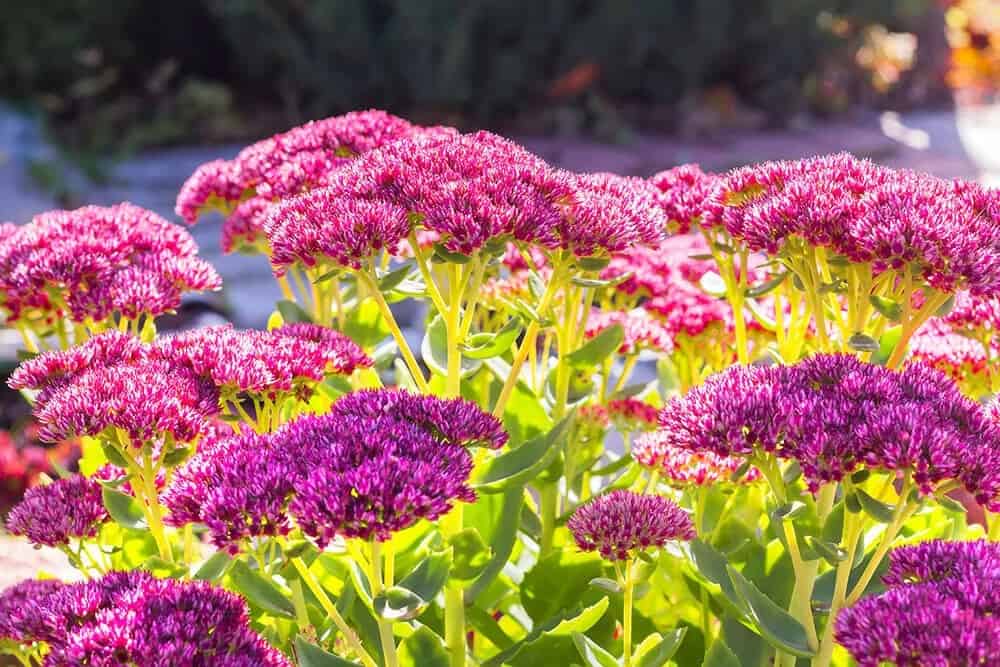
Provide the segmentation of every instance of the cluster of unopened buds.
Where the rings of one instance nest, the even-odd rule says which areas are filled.
[[[83,443],[79,473],[55,467],[6,516],[8,532],[65,554],[81,581],[28,580],[0,593],[0,648],[26,665],[363,665],[659,667],[665,665],[999,665],[1000,407],[996,402],[1000,315],[1000,192],[837,155],[756,165],[717,175],[686,165],[644,178],[567,172],[496,134],[419,126],[381,111],[362,111],[302,125],[198,168],[178,195],[176,213],[189,225],[214,212],[224,215],[222,248],[264,255],[284,295],[262,331],[216,326],[163,335],[154,320],[178,308],[184,295],[222,286],[183,227],[130,204],[44,213],[25,225],[0,225],[0,311],[24,340],[25,358],[7,382],[29,401],[42,439]],[[406,301],[419,304],[416,336],[396,319]]]

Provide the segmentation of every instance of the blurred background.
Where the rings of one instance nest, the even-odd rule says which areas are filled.
[[[5,0],[0,28],[0,219],[24,223],[41,210],[131,201],[174,219],[173,204],[180,185],[201,162],[234,156],[242,145],[305,121],[368,107],[382,108],[420,123],[445,123],[466,129],[487,128],[514,137],[555,164],[575,170],[645,175],[688,161],[715,172],[764,159],[786,159],[844,150],[890,164],[955,177],[1000,182],[1000,0],[169,0]],[[219,310],[242,326],[262,326],[278,294],[265,260],[220,254],[218,220],[192,228],[205,256],[217,266],[227,285],[223,303],[189,303],[179,320],[212,319]],[[73,446],[42,450],[27,422],[27,404],[13,396],[0,399],[0,515],[39,474],[73,464]],[[15,579],[47,556],[13,545],[2,556],[4,576]],[[0,343],[0,363],[15,364],[14,346]]]

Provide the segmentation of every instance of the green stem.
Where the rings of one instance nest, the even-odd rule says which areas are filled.
[[[384,667],[396,667],[398,661],[394,637],[391,622],[379,616],[377,622],[384,661]],[[373,539],[370,543],[371,584],[373,597],[380,595],[384,590],[382,567],[382,561],[381,544],[377,539]],[[388,557],[392,558],[391,552]]]
[[[334,623],[345,639],[366,667],[378,667],[376,662],[363,646],[355,633],[348,625],[318,581],[300,557],[296,557],[291,560],[301,578],[311,590],[328,616]]]
[[[153,466],[151,452],[144,455],[141,479],[144,490],[145,500],[148,507],[147,517],[150,529],[162,558],[167,562],[174,562],[171,548],[165,534],[165,530],[162,518],[162,512],[156,488],[156,471]]]
[[[420,391],[425,394],[429,393],[429,387],[417,361],[390,308],[379,289],[373,273],[359,271],[356,275],[366,284],[382,315],[385,320],[410,372]]]
[[[539,489],[542,529],[539,559],[551,552],[555,528],[558,502],[559,498],[558,486],[554,483],[546,483]]]
[[[623,629],[623,667],[631,667],[632,659],[632,638],[634,591],[635,583],[632,574],[632,560],[626,564],[624,576]]]
[[[292,594],[292,601],[299,633],[308,628],[313,627],[309,619],[301,579],[292,579],[289,584]]]

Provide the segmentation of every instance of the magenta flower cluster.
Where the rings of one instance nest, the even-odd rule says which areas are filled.
[[[950,542],[934,541],[897,549],[890,555],[890,564],[884,580],[889,589],[884,593],[863,599],[837,616],[835,629],[837,641],[848,650],[861,667],[878,667],[886,663],[907,667],[948,667],[952,665],[991,665],[1000,663],[1000,544],[985,542]]]
[[[785,162],[772,162],[739,169],[726,176],[724,186],[715,192],[709,206],[713,223],[723,225],[732,237],[745,243],[752,250],[777,255],[796,237],[860,263],[870,263],[876,273],[909,266],[930,285],[946,293],[964,287],[976,294],[1000,294],[1000,192],[968,182],[942,180],[923,174],[887,168],[843,154]]]
[[[71,539],[82,539],[95,537],[101,525],[109,518],[102,499],[102,486],[95,480],[78,474],[27,490],[21,501],[7,515],[7,529],[11,534],[25,536],[34,544],[53,547],[68,545]]]
[[[197,246],[187,231],[149,211],[127,203],[110,207],[89,206],[71,211],[53,211],[36,216],[30,223],[7,232],[0,241],[0,304],[9,314],[9,320],[44,318],[51,325],[55,318],[70,317],[77,322],[101,322],[115,313],[132,320],[142,315],[156,316],[177,308],[183,293],[218,289],[222,282],[213,268],[197,256]]]
[[[45,665],[134,665],[138,667],[172,667],[178,665],[197,667],[289,667],[291,662],[250,629],[247,606],[238,596],[206,583],[156,579],[143,572],[112,572],[99,579],[79,584],[60,584],[56,582],[28,581],[0,593],[0,627],[0,636],[25,645],[43,641],[48,647]]]
[[[613,561],[629,560],[639,552],[661,548],[669,541],[694,539],[696,533],[690,518],[683,510],[663,496],[639,494],[623,490],[617,490],[598,497],[576,509],[567,524],[579,548],[585,551],[598,551],[603,558]]]
[[[746,462],[743,458],[731,456],[722,456],[710,450],[696,452],[677,446],[666,432],[645,433],[632,444],[631,455],[640,465],[658,472],[669,483],[680,487],[691,486],[709,486],[734,482],[743,483],[753,483],[761,478],[759,470],[753,466],[746,467]],[[741,476],[736,480],[736,473],[745,468]]]
[[[135,443],[142,443],[168,433],[179,443],[192,440],[211,429],[208,419],[219,412],[220,399],[237,399],[245,394],[271,400],[290,395],[307,399],[315,385],[330,374],[347,374],[372,364],[372,360],[348,337],[313,324],[290,324],[270,331],[237,331],[228,326],[204,328],[159,339],[148,345],[129,335],[110,331],[68,350],[45,353],[20,365],[8,382],[12,388],[40,390],[34,411],[43,428],[43,437],[54,440],[80,435],[98,435],[109,429],[120,429]]]
[[[468,445],[500,446],[506,439],[498,420],[462,399],[445,400],[393,390],[373,390],[349,394],[334,404],[330,413],[321,417],[307,416],[286,424],[274,433],[262,436],[250,435],[224,440],[202,449],[177,472],[162,497],[174,526],[195,522],[206,524],[216,546],[235,550],[243,538],[287,533],[294,524],[322,545],[338,536],[382,540],[422,519],[435,519],[448,511],[456,500],[471,502],[475,497],[467,482],[473,466]]]
[[[817,355],[792,366],[732,367],[667,404],[659,417],[666,445],[694,452],[712,452],[721,456],[749,457],[762,452],[798,461],[811,490],[826,482],[836,482],[860,467],[911,473],[921,491],[929,494],[939,482],[956,480],[981,503],[993,508],[1000,507],[1000,433],[979,404],[961,395],[949,377],[922,364],[912,364],[898,372],[866,363],[848,355]]]

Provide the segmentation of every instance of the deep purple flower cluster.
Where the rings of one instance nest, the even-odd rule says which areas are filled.
[[[499,419],[483,411],[474,403],[460,398],[444,399],[397,390],[376,389],[356,391],[341,397],[331,408],[331,414],[373,419],[385,416],[414,424],[444,442],[469,447],[479,446],[498,449],[506,443],[508,437]]]
[[[851,355],[817,355],[792,366],[754,367],[732,367],[668,403],[659,418],[668,445],[695,452],[710,451],[722,456],[749,457],[761,451],[798,461],[812,490],[826,482],[837,481],[861,466],[892,471],[909,471],[921,491],[929,494],[940,481],[957,480],[979,501],[990,507],[1000,507],[1000,433],[979,404],[963,396],[946,375],[917,362],[898,372],[863,362]]]
[[[699,223],[706,215],[707,202],[715,190],[721,187],[722,178],[714,174],[703,172],[697,164],[685,164],[658,173],[649,179],[652,184],[661,191],[660,202],[668,218],[671,231],[676,234],[688,234],[693,224]]]
[[[475,497],[467,483],[473,465],[469,445],[500,446],[506,439],[499,422],[470,403],[388,390],[368,390],[347,395],[335,403],[330,413],[320,417],[308,416],[289,423],[270,434],[226,439],[204,448],[178,470],[162,498],[170,513],[167,521],[175,526],[196,521],[208,525],[214,544],[236,552],[244,538],[288,533],[293,522],[323,545],[337,535],[383,540],[421,519],[435,519],[448,511],[456,500],[471,502]]]
[[[637,552],[663,547],[670,540],[690,540],[696,537],[694,526],[686,513],[671,501],[661,496],[639,494],[623,490],[618,490],[598,497],[576,509],[567,524],[578,546],[585,551],[598,551],[606,560],[621,561],[633,558]]]
[[[33,544],[53,547],[66,545],[74,539],[95,537],[101,525],[109,518],[103,503],[101,485],[96,481],[78,474],[29,489],[21,501],[10,512],[7,518],[7,529],[11,534],[26,536]]]
[[[844,154],[787,162],[766,163],[736,170],[725,178],[725,186],[712,197],[712,215],[733,237],[746,243],[750,249],[776,255],[792,237],[804,239],[809,245],[828,248],[854,262],[871,263],[876,273],[909,265],[932,286],[947,293],[964,287],[976,294],[1000,294],[1000,192],[967,182],[941,180],[927,175],[882,167]]]
[[[206,583],[156,579],[143,572],[113,572],[97,580],[76,584],[28,582],[0,594],[0,608],[13,607],[0,632],[22,644],[45,642],[48,646],[45,665],[134,665],[138,667],[164,667],[187,664],[193,667],[226,666],[249,666],[286,667],[292,663],[250,629],[247,606],[238,596]]]
[[[32,642],[37,629],[43,621],[38,605],[42,600],[62,587],[62,583],[54,579],[42,580],[29,579],[21,582],[0,592],[0,641],[9,640],[19,644],[27,644]]]
[[[236,554],[246,537],[285,535],[291,529],[286,507],[295,482],[306,475],[305,459],[297,446],[289,445],[284,429],[266,436],[248,432],[237,436],[203,444],[192,458],[176,470],[170,483],[161,496],[161,501],[168,510],[165,522],[170,525],[181,526],[191,523],[202,523],[208,528],[213,544]]]
[[[1000,545],[986,542],[947,542],[935,541],[898,549],[891,554],[890,565],[884,580],[890,590],[882,594],[867,598],[840,612],[836,620],[836,638],[851,654],[861,667],[877,667],[887,663],[908,667],[948,667],[952,665],[1000,665]]]
[[[99,322],[116,313],[133,320],[143,314],[154,316],[176,309],[184,292],[219,289],[221,281],[213,268],[197,256],[197,246],[187,231],[149,211],[127,203],[105,208],[90,206],[70,211],[53,211],[36,216],[31,222],[6,235],[0,242],[0,302],[12,321],[26,316],[51,319],[67,316],[80,323],[88,319]]]

